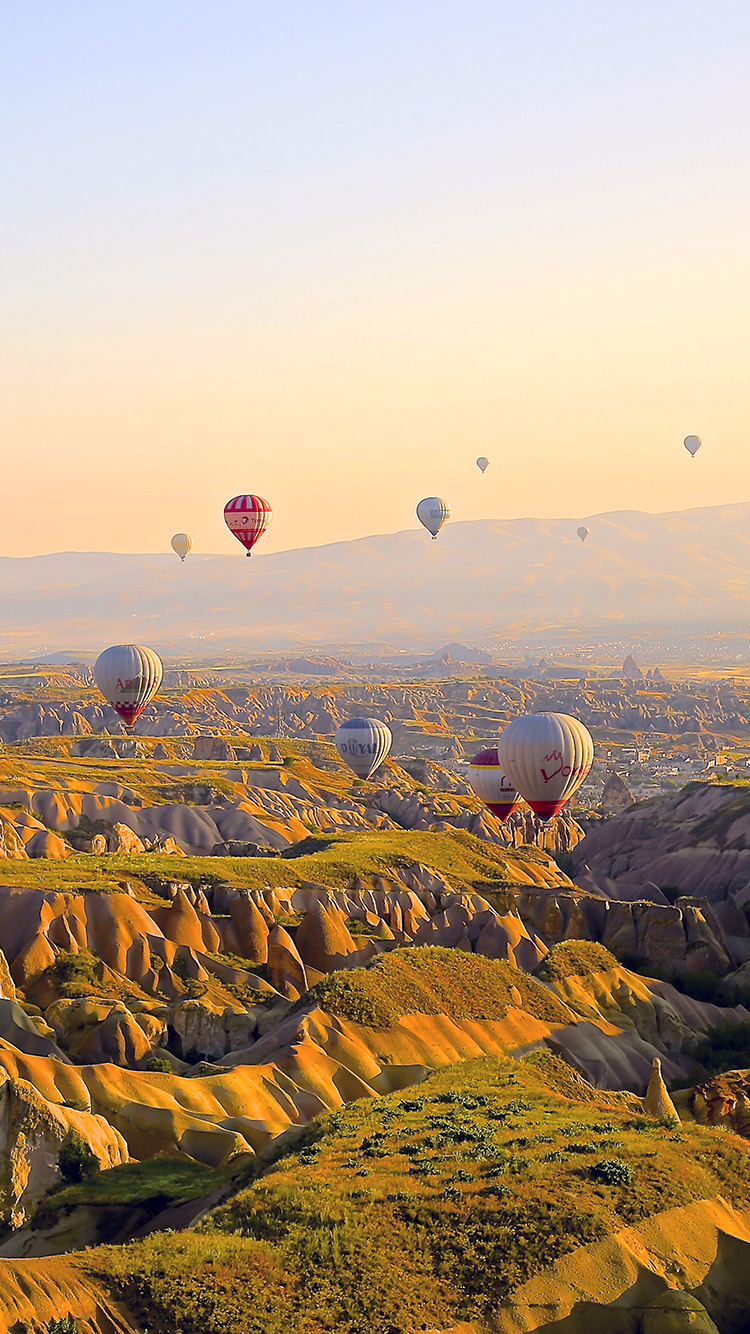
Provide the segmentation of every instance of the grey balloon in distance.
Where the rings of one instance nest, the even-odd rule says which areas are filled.
[[[693,458],[701,447],[702,443],[701,439],[696,435],[687,435],[683,442],[685,448]]]
[[[171,547],[183,562],[193,547],[193,540],[191,536],[183,531],[175,534],[171,539]]]
[[[392,742],[392,734],[386,724],[376,718],[355,718],[343,722],[337,730],[334,740],[339,756],[360,779],[369,779],[389,753]]]
[[[576,531],[579,538],[582,543],[584,544],[590,532],[589,528],[584,525],[578,527]]]
[[[476,465],[480,470],[484,474],[490,462],[488,458],[484,456],[480,456],[476,461]]]
[[[428,497],[419,502],[416,508],[416,514],[418,519],[431,535],[434,541],[438,534],[451,515],[450,507],[441,497]]]

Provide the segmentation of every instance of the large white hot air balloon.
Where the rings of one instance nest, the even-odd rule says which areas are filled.
[[[175,534],[171,540],[171,545],[176,554],[180,557],[181,561],[184,562],[185,558],[193,548],[193,539],[188,533],[181,532]]]
[[[475,794],[482,800],[489,811],[504,821],[521,805],[520,794],[509,782],[500,766],[497,749],[492,747],[479,752],[471,761],[468,767],[468,779]]]
[[[693,458],[701,447],[702,443],[701,439],[695,435],[688,435],[683,442],[685,448]]]
[[[589,773],[594,755],[593,740],[587,728],[575,718],[559,713],[523,714],[511,722],[500,735],[498,742],[498,758],[509,782],[517,788],[533,811],[543,820],[548,820],[558,812]]]
[[[584,543],[589,535],[590,530],[584,525],[578,527],[576,531],[579,538],[582,543]]]
[[[162,680],[163,668],[159,656],[149,648],[131,644],[110,646],[100,654],[94,666],[94,674],[97,686],[105,699],[126,723],[131,726],[157,691]]]
[[[432,536],[433,540],[437,539],[438,534],[451,515],[450,506],[442,499],[438,497],[428,497],[419,502],[416,509],[416,514],[419,520]]]
[[[488,458],[484,456],[480,456],[476,461],[476,465],[480,470],[484,474],[490,462]]]
[[[334,739],[339,756],[360,779],[369,779],[388,754],[392,743],[392,734],[386,724],[375,718],[356,718],[343,722],[338,728]]]

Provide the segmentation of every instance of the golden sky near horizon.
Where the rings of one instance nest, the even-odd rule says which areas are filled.
[[[138,0],[120,12],[82,0],[65,11],[45,0],[35,7],[0,6],[0,64],[10,139],[0,152],[9,205],[0,221],[0,427],[3,444],[2,555],[24,555],[57,550],[160,551],[177,528],[193,533],[198,551],[240,551],[221,521],[224,501],[251,490],[270,500],[275,517],[258,553],[409,528],[422,495],[442,494],[457,520],[528,515],[581,517],[612,509],[664,510],[750,499],[747,427],[750,338],[747,155],[750,121],[745,89],[750,13],[744,5],[551,3],[462,5],[416,0],[355,7],[329,0],[151,6]],[[704,439],[693,463],[680,442],[690,432]],[[492,461],[483,478],[473,462],[482,453]]]

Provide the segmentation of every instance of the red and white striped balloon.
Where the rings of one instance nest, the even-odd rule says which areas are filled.
[[[559,713],[524,714],[511,722],[500,735],[498,742],[499,761],[509,781],[516,787],[533,811],[543,820],[548,820],[558,812],[587,776],[593,760],[594,746],[592,738],[586,727],[575,718]]]
[[[272,511],[268,502],[255,494],[237,495],[224,506],[224,519],[229,529],[240,543],[246,548],[248,558],[255,544],[264,533],[272,517]]]
[[[468,778],[473,790],[490,812],[504,821],[521,805],[521,796],[507,779],[500,765],[497,748],[493,747],[479,752],[471,761],[468,767]]]

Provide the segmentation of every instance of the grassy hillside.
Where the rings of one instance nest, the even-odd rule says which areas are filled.
[[[510,1007],[515,1006],[551,1023],[567,1024],[569,1012],[544,986],[508,963],[457,950],[437,947],[413,947],[377,957],[366,968],[332,973],[311,988],[297,1004],[306,1007],[314,1002],[328,1013],[373,1027],[388,1028],[406,1014],[444,1014],[455,1021],[503,1018]]]
[[[551,1054],[536,1052],[522,1062],[488,1059],[457,1065],[434,1075],[416,1089],[357,1104],[323,1117],[269,1159],[255,1163],[246,1185],[197,1229],[177,1235],[158,1234],[127,1246],[87,1252],[85,1260],[149,1330],[175,1334],[408,1334],[424,1328],[446,1328],[460,1318],[484,1322],[520,1283],[564,1253],[665,1209],[718,1195],[745,1205],[750,1187],[750,1145],[730,1133],[658,1123],[634,1113],[630,1096],[594,1091]]]
[[[0,860],[0,884],[56,890],[89,890],[112,893],[125,881],[145,889],[178,880],[196,884],[227,883],[261,889],[268,886],[296,886],[312,880],[330,887],[345,887],[357,875],[365,877],[420,863],[446,876],[456,890],[473,889],[483,892],[508,888],[524,879],[524,865],[550,866],[549,856],[534,849],[512,850],[485,843],[464,831],[441,832],[372,830],[311,836],[280,857],[237,858],[229,857],[182,857],[154,854],[93,856],[84,852],[56,862],[36,858],[28,861]]]

